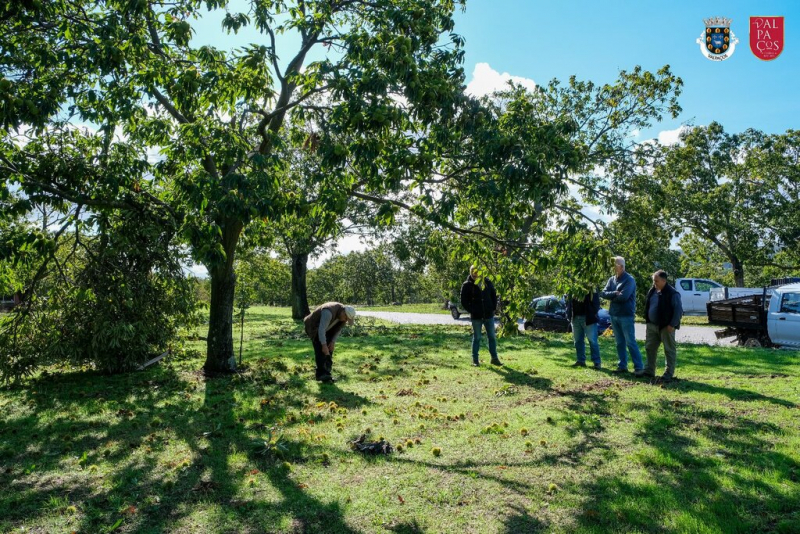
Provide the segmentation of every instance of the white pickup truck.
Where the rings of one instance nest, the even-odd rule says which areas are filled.
[[[696,278],[678,278],[675,283],[675,289],[680,293],[683,310],[685,314],[694,315],[706,315],[706,305],[711,299],[711,292],[718,289],[724,289],[723,285],[712,280]]]
[[[736,336],[740,345],[752,347],[767,346],[777,346],[795,348],[800,348],[800,282],[776,287],[762,288],[760,295],[754,295],[709,302],[706,307],[710,324],[726,326],[724,330],[716,332],[718,338]]]

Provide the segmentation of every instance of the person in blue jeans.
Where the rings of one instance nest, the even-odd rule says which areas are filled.
[[[576,367],[586,367],[586,357],[585,342],[588,338],[592,363],[595,369],[602,369],[598,338],[598,331],[597,327],[600,304],[600,299],[598,291],[591,291],[581,301],[567,296],[566,301],[566,315],[572,326],[573,339],[576,352],[576,362],[571,366]]]
[[[626,271],[624,258],[617,256],[614,260],[615,275],[610,278],[605,288],[601,293],[601,297],[610,301],[609,313],[611,317],[611,324],[615,339],[618,356],[618,366],[614,373],[628,373],[627,352],[629,352],[634,365],[635,376],[641,376],[645,373],[641,354],[635,338],[634,318],[635,314],[636,283],[633,277]]]
[[[492,364],[500,366],[502,364],[497,355],[495,323],[494,317],[497,304],[497,293],[491,281],[480,273],[476,265],[470,267],[470,273],[467,279],[462,285],[460,293],[461,304],[470,314],[473,331],[472,344],[472,358],[474,366],[479,366],[479,351],[482,334],[482,328],[486,330],[490,355]]]

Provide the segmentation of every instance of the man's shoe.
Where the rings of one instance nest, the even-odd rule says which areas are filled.
[[[570,366],[572,367],[586,367],[586,363],[584,362],[579,362],[577,361]]]
[[[645,370],[646,371],[642,371],[638,374],[635,376],[638,376],[652,379],[655,378],[655,375]]]
[[[674,379],[673,377],[664,375],[660,377],[659,376],[658,383],[665,384],[671,383]]]
[[[611,372],[614,374],[625,374],[629,372],[627,368],[618,368],[614,370]]]
[[[477,361],[473,361],[472,364],[472,366],[477,367],[481,366],[479,365],[481,364]]]
[[[594,364],[593,367],[595,370],[599,370],[602,369],[602,364]]]
[[[495,358],[491,360],[491,364],[497,366],[501,366],[503,365],[501,361],[500,360]]]
[[[325,375],[318,378],[317,377],[317,381],[324,383],[332,383],[336,381],[329,375]]]
[[[638,378],[647,376],[646,371],[642,370],[638,370],[634,372],[634,376]]]

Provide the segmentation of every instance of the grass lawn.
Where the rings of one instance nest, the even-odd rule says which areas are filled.
[[[581,532],[800,532],[800,375],[797,352],[680,345],[677,382],[662,387],[603,371],[569,368],[574,356],[568,336],[535,334],[500,340],[499,350],[506,367],[470,367],[468,327],[390,326],[363,317],[337,345],[334,359],[335,385],[315,383],[311,345],[285,309],[255,308],[249,311],[244,356],[247,371],[234,376],[206,380],[198,371],[203,361],[199,354],[171,359],[142,372],[113,378],[82,370],[61,370],[0,391],[0,532],[184,532],[460,533]],[[389,456],[367,457],[351,450],[349,443],[363,433],[372,441],[384,437],[399,448]],[[613,339],[600,339],[606,366],[613,367]]]
[[[450,311],[442,308],[442,303],[422,303],[418,304],[405,304],[398,306],[362,306],[360,305],[356,307],[357,310],[372,311],[381,311],[403,313],[414,313],[441,314],[450,315]]]

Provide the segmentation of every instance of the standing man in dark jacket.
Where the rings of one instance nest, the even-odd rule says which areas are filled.
[[[614,373],[628,373],[627,352],[629,352],[634,365],[635,376],[642,376],[644,372],[644,367],[641,353],[636,342],[634,321],[636,302],[636,281],[626,270],[624,258],[618,256],[614,258],[614,275],[609,279],[605,288],[601,293],[602,298],[610,300],[609,312],[618,355],[618,366]]]
[[[310,338],[315,352],[316,370],[316,381],[327,383],[335,382],[332,376],[332,356],[337,338],[342,328],[346,323],[353,324],[356,313],[354,308],[337,302],[328,302],[319,306],[310,314],[304,318],[305,331]]]
[[[591,291],[581,301],[567,296],[566,301],[566,315],[572,326],[573,339],[577,358],[572,367],[586,367],[585,338],[589,342],[591,358],[595,369],[601,369],[602,366],[599,347],[597,323],[600,306],[600,299],[598,291]]]
[[[497,365],[502,365],[497,355],[495,323],[494,316],[497,305],[497,293],[491,281],[479,273],[477,266],[473,265],[470,269],[470,274],[467,279],[462,285],[460,295],[461,304],[470,314],[473,331],[472,346],[472,357],[474,366],[479,366],[479,351],[483,328],[485,327],[492,364]]]
[[[666,367],[660,382],[670,382],[674,376],[676,364],[676,352],[675,331],[680,328],[680,323],[682,316],[682,310],[681,295],[667,282],[668,274],[661,269],[652,274],[653,286],[647,294],[645,307],[646,321],[646,338],[645,345],[647,361],[644,376],[651,378],[655,377],[657,361],[657,353],[659,345],[663,344],[666,362]]]

